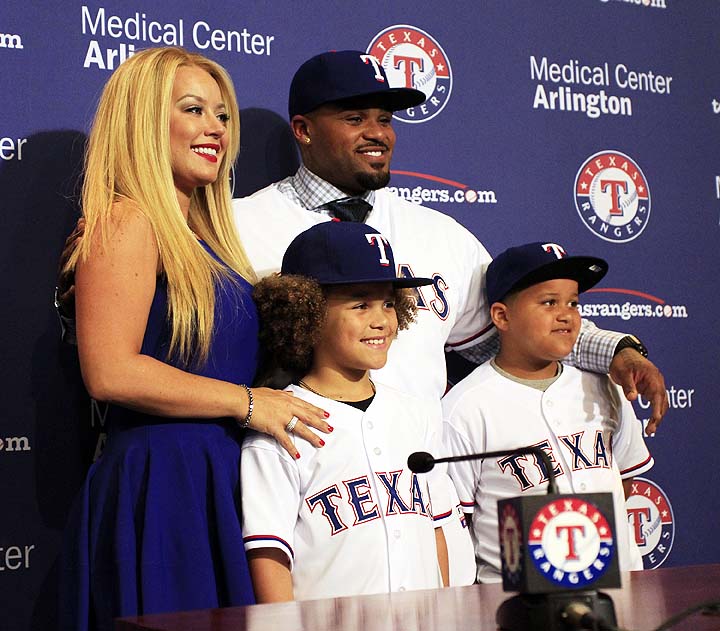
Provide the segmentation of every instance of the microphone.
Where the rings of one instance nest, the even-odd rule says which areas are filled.
[[[434,457],[429,452],[413,452],[408,458],[407,463],[410,470],[415,473],[426,473],[430,471],[434,468],[436,461]]]
[[[541,461],[548,479],[548,494],[558,494],[553,465],[546,451],[536,446],[527,446],[508,450],[495,451],[440,458],[434,458],[429,452],[414,452],[408,458],[407,463],[410,470],[415,473],[426,473],[433,469],[436,463],[457,462],[514,455],[520,455],[531,454]]]
[[[553,464],[545,450],[535,445],[513,449],[439,458],[425,452],[411,453],[406,464],[413,473],[428,473],[436,464],[530,454],[541,464],[548,481],[547,495],[527,495],[498,500],[498,519],[503,590],[521,592],[502,603],[495,614],[499,631],[566,631],[570,629],[611,629],[617,623],[611,597],[593,588],[600,587],[621,587],[615,539],[613,499],[611,493],[559,494]]]

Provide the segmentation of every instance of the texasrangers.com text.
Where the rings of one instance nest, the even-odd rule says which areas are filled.
[[[414,203],[421,204],[428,202],[453,203],[470,203],[493,204],[497,203],[496,195],[494,191],[490,190],[485,191],[481,190],[469,189],[465,190],[459,189],[454,190],[444,189],[426,188],[421,186],[417,186],[413,188],[407,187],[395,187],[391,186],[387,189],[393,193],[397,194],[401,198]]]
[[[629,302],[619,304],[583,304],[579,306],[580,316],[589,318],[596,317],[618,317],[624,320],[628,320],[634,317],[647,318],[688,318],[687,307],[684,305],[663,305],[633,304]]]

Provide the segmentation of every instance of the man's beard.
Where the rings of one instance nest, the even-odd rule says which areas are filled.
[[[356,174],[355,179],[359,187],[366,191],[369,190],[377,190],[387,186],[390,180],[390,173],[388,169],[387,171],[380,171],[372,173],[362,172]]]

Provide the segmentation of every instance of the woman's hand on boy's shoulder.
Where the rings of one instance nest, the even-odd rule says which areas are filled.
[[[332,428],[325,420],[330,416],[326,411],[311,404],[298,397],[293,396],[290,392],[261,387],[252,389],[254,401],[254,408],[250,428],[274,437],[289,454],[295,459],[299,458],[299,453],[290,435],[291,433],[307,441],[317,448],[324,446],[324,440],[309,428],[315,429],[326,434],[332,432]],[[292,424],[293,418],[298,420]]]

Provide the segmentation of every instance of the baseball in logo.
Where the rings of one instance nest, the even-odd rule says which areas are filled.
[[[586,160],[577,173],[574,189],[576,208],[586,227],[599,237],[607,241],[622,243],[628,242],[638,237],[646,227],[651,208],[649,188],[645,177],[637,163],[628,156],[617,151],[606,150],[595,154]]]
[[[563,498],[552,501],[541,508],[532,520],[528,535],[529,555],[539,572],[553,583],[568,588],[577,588],[595,582],[606,572],[615,553],[615,545],[610,525],[601,511],[592,503],[584,500]]]
[[[429,34],[413,26],[405,25],[396,25],[387,28],[376,35],[367,48],[367,52],[377,58],[385,70],[391,87],[406,87],[421,90],[426,96],[426,101],[418,106],[395,112],[393,117],[407,123],[420,123],[431,119],[438,115],[448,102],[452,89],[452,73],[446,54],[438,42]]]
[[[673,512],[667,496],[657,484],[645,478],[638,477],[633,480],[630,495],[627,500],[627,509],[628,517],[632,531],[643,558],[644,569],[653,569],[659,567],[668,557],[673,543],[675,530]]]

